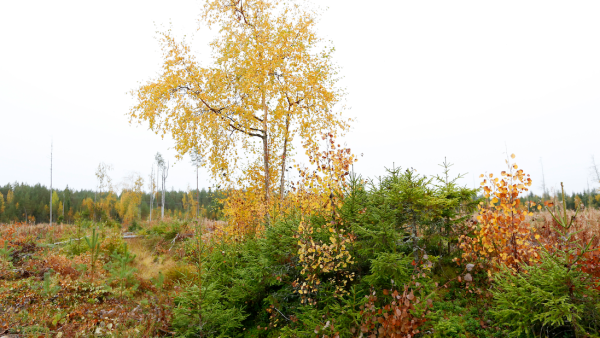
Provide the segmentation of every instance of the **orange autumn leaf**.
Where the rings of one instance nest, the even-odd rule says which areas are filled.
[[[507,161],[508,170],[502,172],[503,180],[495,179],[488,183],[484,182],[483,190],[485,198],[493,196],[489,205],[482,203],[478,204],[479,214],[477,218],[479,226],[475,231],[475,237],[463,236],[459,239],[460,247],[463,251],[462,260],[470,262],[479,261],[485,264],[492,262],[499,263],[494,266],[506,265],[515,270],[519,270],[521,262],[529,263],[536,260],[538,247],[534,246],[529,239],[535,229],[525,220],[529,213],[526,207],[521,205],[519,196],[527,190],[526,186],[531,186],[531,179],[527,177],[522,169],[516,170],[518,166]],[[514,154],[510,157],[514,158]]]

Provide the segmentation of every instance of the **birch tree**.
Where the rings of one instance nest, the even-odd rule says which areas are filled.
[[[155,168],[153,163],[152,167],[151,172],[149,176],[148,187],[150,191],[150,207],[149,220],[151,223],[152,219],[153,205],[154,203],[157,186],[155,180]]]
[[[169,167],[169,163],[165,162],[161,154],[157,153],[154,159],[157,161],[158,173],[160,180],[162,193],[161,191],[161,219],[165,218],[164,217],[165,194],[166,190],[166,182],[168,175]]]
[[[591,167],[592,173],[594,180],[600,183],[600,168],[596,165],[594,156],[592,156],[592,165]]]
[[[218,35],[210,44],[214,57],[211,65],[203,66],[197,61],[189,45],[174,38],[170,32],[160,34],[164,58],[161,74],[131,92],[138,103],[129,111],[130,121],[148,122],[151,129],[161,135],[170,134],[175,141],[175,148],[180,158],[195,147],[205,159],[212,178],[225,187],[243,187],[262,191],[264,203],[268,206],[273,191],[279,186],[279,195],[283,195],[285,168],[294,144],[301,144],[305,151],[317,149],[316,137],[324,132],[343,133],[348,129],[348,123],[334,107],[345,93],[337,87],[338,70],[332,63],[333,48],[316,35],[317,13],[293,3],[264,0],[206,0],[201,13],[201,25],[218,28]]]
[[[97,200],[95,200],[94,215],[94,219],[96,214],[96,210],[100,212],[100,218],[104,215],[109,218],[112,208],[116,202],[116,196],[113,191],[112,179],[109,175],[109,172],[113,169],[112,165],[101,162],[98,166],[95,175],[97,179]],[[106,195],[102,195],[105,193],[106,191]]]
[[[52,183],[52,170],[53,148],[53,142],[51,142],[51,156],[50,161],[51,159],[50,171],[50,203],[49,212],[50,210],[49,219],[49,225],[52,226],[53,215],[52,212],[52,194],[53,190]],[[27,215],[26,217],[26,222],[27,220]]]
[[[200,194],[199,193],[199,167],[202,166],[203,160],[202,162],[202,157],[198,149],[194,148],[190,153],[190,155],[191,161],[194,166],[196,170],[197,187],[196,188],[197,210],[196,214],[198,218],[199,216],[200,218],[199,209],[200,202],[199,198]]]

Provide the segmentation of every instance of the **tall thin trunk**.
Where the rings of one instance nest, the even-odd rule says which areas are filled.
[[[162,186],[161,203],[161,219],[165,218],[164,217],[164,213],[165,195],[165,186],[164,181],[163,179]]]
[[[140,199],[139,208],[138,212],[139,210],[139,220],[142,221],[142,211],[143,195],[143,191],[140,190],[139,195],[140,193]]]
[[[50,182],[50,218],[49,225],[52,226],[52,221],[53,217],[52,212],[53,207],[52,204],[52,194],[53,190],[52,185],[52,157],[53,145],[51,142],[51,162],[50,175],[51,173]],[[27,218],[25,221],[28,222]]]
[[[197,180],[197,213],[196,217],[198,220],[200,216],[199,213],[199,181],[198,170],[198,166],[196,166]]]
[[[154,207],[155,192],[156,186],[155,188],[154,173],[154,167],[152,167],[152,170],[150,176],[150,185],[151,189],[150,196],[150,209],[149,220],[150,222],[152,221],[153,205]]]
[[[594,156],[592,156],[592,169],[596,176],[597,181],[600,183],[600,170],[597,165],[596,165]]]
[[[150,211],[149,216],[149,222],[153,221],[152,220],[152,215],[154,199],[154,171],[153,167],[151,172],[150,179],[150,189],[151,187],[150,196],[150,200],[149,207]]]
[[[546,194],[546,189],[545,178],[542,159],[540,156],[540,160],[542,171],[542,187],[543,189],[542,198],[545,198]]]
[[[200,244],[202,238],[203,230],[202,223],[197,221],[196,224],[196,236],[197,254],[198,264],[197,262],[198,284],[198,289],[199,293],[198,295],[199,299],[202,299],[202,255],[204,246],[202,242],[202,248]],[[199,325],[202,329],[203,324],[202,311],[201,300],[198,303],[198,313]],[[200,338],[204,336],[203,330],[200,329]]]
[[[163,166],[160,178],[161,190],[160,189],[161,193],[161,221],[164,217],[164,166]]]
[[[168,176],[169,163],[166,163],[168,164],[161,169],[163,169],[162,174],[162,191],[161,202],[162,200],[161,207],[161,219],[165,218],[164,217],[165,194],[166,187],[166,180]]]
[[[265,214],[267,226],[270,224],[269,208],[270,200],[270,193],[269,188],[270,184],[269,163],[268,135],[267,123],[268,121],[268,111],[266,103],[265,95],[265,91],[263,88],[262,95],[262,105],[264,114],[263,119],[263,128],[264,134],[262,139],[263,141],[264,163],[265,179],[265,193],[266,215]]]
[[[280,203],[282,203],[284,195],[285,173],[287,154],[287,146],[289,134],[289,113],[286,117],[286,123],[285,136],[283,149],[282,160],[281,174],[280,191]]]

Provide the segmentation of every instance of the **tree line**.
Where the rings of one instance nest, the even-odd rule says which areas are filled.
[[[153,194],[129,188],[123,189],[119,194],[112,192],[103,192],[86,189],[77,190],[67,187],[63,189],[52,189],[52,208],[53,222],[59,222],[72,223],[79,220],[106,221],[111,220],[127,223],[137,220],[146,220],[150,218],[151,203],[153,204],[152,219],[156,220],[161,218],[161,208],[164,204],[164,216],[184,219],[198,216],[202,217],[215,218],[219,217],[219,206],[215,203],[220,193],[205,189],[188,191],[174,190],[164,192],[164,199],[161,191],[157,191]],[[50,189],[42,184],[31,185],[15,182],[0,186],[0,222],[5,223],[15,222],[46,223],[50,222]]]
[[[583,207],[588,208],[600,208],[600,194],[598,190],[594,189],[589,189],[582,192],[574,192],[569,195],[565,193],[564,199],[566,204],[567,209],[571,210],[580,209]],[[531,193],[521,198],[521,202],[532,202],[537,203],[542,200],[547,201],[554,200],[559,201],[563,201],[563,195],[560,191],[554,194],[546,193],[540,196]]]

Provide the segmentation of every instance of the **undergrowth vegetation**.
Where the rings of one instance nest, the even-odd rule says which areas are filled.
[[[246,222],[241,230],[232,223],[205,220],[140,223],[134,228],[123,228],[120,224],[83,222],[73,225],[44,225],[6,224],[1,226],[0,332],[28,336],[90,337],[151,337],[168,336],[191,337],[597,337],[600,333],[600,258],[598,240],[600,213],[592,209],[570,210],[555,201],[521,202],[520,196],[531,184],[531,180],[517,165],[507,162],[509,169],[497,178],[487,174],[479,198],[476,190],[459,186],[449,173],[450,164],[444,163],[442,176],[428,177],[409,169],[391,168],[386,175],[373,181],[353,174],[341,174],[337,188],[318,196],[298,184],[285,206],[269,217],[255,217],[256,226]]]

